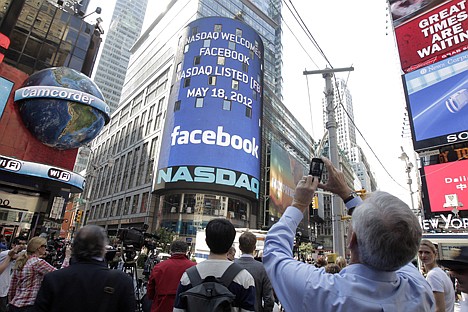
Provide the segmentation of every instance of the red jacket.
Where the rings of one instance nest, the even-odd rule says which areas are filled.
[[[172,312],[178,286],[182,275],[186,269],[197,264],[191,261],[183,254],[173,254],[170,258],[155,265],[152,271],[148,282],[147,289],[148,298],[153,300],[151,312]]]

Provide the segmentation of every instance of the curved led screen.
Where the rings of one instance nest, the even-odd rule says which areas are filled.
[[[258,200],[260,184],[261,136],[263,64],[263,44],[259,35],[249,26],[242,21],[220,17],[209,17],[193,21],[184,30],[178,48],[175,70],[161,145],[155,188],[158,192],[179,189],[204,190],[224,192]]]

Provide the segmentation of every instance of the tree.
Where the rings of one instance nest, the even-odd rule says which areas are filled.
[[[168,253],[170,252],[169,248],[171,243],[174,239],[175,233],[172,229],[162,227],[158,229],[152,234],[158,237],[155,244],[157,248],[163,252]]]

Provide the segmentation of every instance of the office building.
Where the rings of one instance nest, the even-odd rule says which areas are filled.
[[[122,89],[125,79],[131,53],[130,49],[136,41],[141,32],[145,15],[148,0],[116,0],[116,2],[111,21],[110,27],[107,33],[102,52],[94,77],[94,80],[101,90],[107,102],[111,109],[111,113],[115,111],[119,105]]]
[[[292,176],[291,168],[300,168],[294,176],[303,176],[311,157],[312,138],[281,102],[281,40],[280,1],[202,1],[174,0],[169,3],[167,11],[158,16],[132,48],[132,54],[121,99],[121,105],[115,112],[110,123],[93,143],[88,173],[96,178],[88,178],[88,186],[92,189],[87,207],[87,223],[104,225],[111,236],[117,234],[119,228],[149,226],[149,232],[159,227],[169,228],[188,241],[213,217],[226,217],[237,227],[261,228],[270,226],[278,216],[270,214],[270,177],[272,151],[280,149],[286,157],[285,164],[289,167],[281,169]],[[232,30],[232,37],[253,36],[252,28],[261,36],[261,40],[251,39],[252,47],[264,45],[264,54],[249,54],[249,64],[244,63],[237,73],[264,70],[263,94],[251,89],[249,95],[243,92],[242,99],[256,101],[263,96],[263,110],[257,118],[258,106],[241,105],[227,101],[221,97],[223,109],[204,120],[208,123],[219,120],[228,125],[227,112],[237,114],[236,109],[241,108],[244,115],[238,115],[239,121],[229,124],[234,127],[243,126],[261,130],[261,144],[249,152],[259,152],[253,173],[241,174],[243,169],[230,169],[244,166],[251,158],[240,157],[225,164],[224,169],[219,163],[221,158],[228,153],[212,158],[213,164],[204,165],[230,176],[235,173],[236,177],[249,177],[251,184],[240,183],[241,188],[236,196],[233,185],[214,185],[210,188],[193,182],[186,176],[186,181],[173,182],[175,178],[163,185],[161,175],[170,171],[157,167],[172,147],[161,144],[165,139],[164,126],[173,115],[182,111],[186,104],[171,99],[177,88],[184,89],[201,76],[188,80],[186,76],[181,87],[173,82],[181,77],[179,57],[192,50],[192,44],[202,41],[183,39],[180,34],[189,29],[196,35],[203,36],[209,32],[196,31],[197,27],[206,27],[211,17],[216,19],[209,36]],[[196,154],[209,156],[203,146],[189,154],[180,153],[187,161],[207,162]],[[279,177],[275,177],[276,184],[283,187],[277,191],[291,199],[291,189],[296,186],[278,182]],[[194,104],[199,108],[213,109],[201,95]],[[244,49],[239,42],[228,43],[232,51]],[[207,78],[203,83],[215,84],[225,77]],[[262,55],[265,63],[258,67],[252,65]],[[193,174],[192,166],[183,166],[184,174]],[[208,46],[221,43],[207,40],[202,42]],[[249,149],[253,146],[244,140],[244,148]],[[194,110],[192,118],[196,122],[198,111]],[[238,81],[228,87],[239,88]],[[195,62],[205,61],[195,56]],[[207,131],[205,139],[214,133]],[[260,81],[255,74],[252,80]],[[217,133],[224,133],[225,127]],[[233,66],[241,65],[236,61]]]

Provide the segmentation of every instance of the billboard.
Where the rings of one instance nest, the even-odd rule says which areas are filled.
[[[419,68],[438,62],[468,49],[468,15],[465,0],[458,0],[456,1],[447,1],[428,10],[424,13],[415,17],[400,25],[395,27],[395,33],[400,57],[401,67],[404,72],[410,72]]]
[[[410,115],[414,150],[418,151],[435,147],[468,141],[468,125],[466,121],[468,117],[468,71],[468,51],[446,59],[436,64],[427,66],[402,76],[405,87],[407,104]]]
[[[425,166],[423,169],[424,171],[424,178],[426,183],[429,202],[431,212],[447,212],[451,213],[454,208],[461,210],[468,210],[468,161],[464,160],[454,162]]]
[[[269,200],[269,213],[270,217],[269,222],[270,225],[276,222],[281,216],[289,205],[291,205],[293,198],[295,189],[298,182],[304,175],[308,173],[308,168],[305,166],[292,155],[282,148],[279,144],[273,142],[271,143],[270,164],[270,187],[269,191],[270,195]],[[302,222],[307,222],[306,218],[304,218]],[[303,225],[303,229],[308,227]]]
[[[178,189],[217,191],[233,194],[255,200],[259,200],[261,148],[261,128],[263,93],[263,44],[259,35],[249,26],[242,21],[220,17],[209,17],[193,21],[184,29],[175,58],[175,71],[167,111],[159,158],[155,189],[160,192]]]
[[[398,26],[407,20],[419,15],[425,12],[429,9],[447,0],[420,0],[416,1],[404,0],[389,0],[390,9],[394,26]]]

